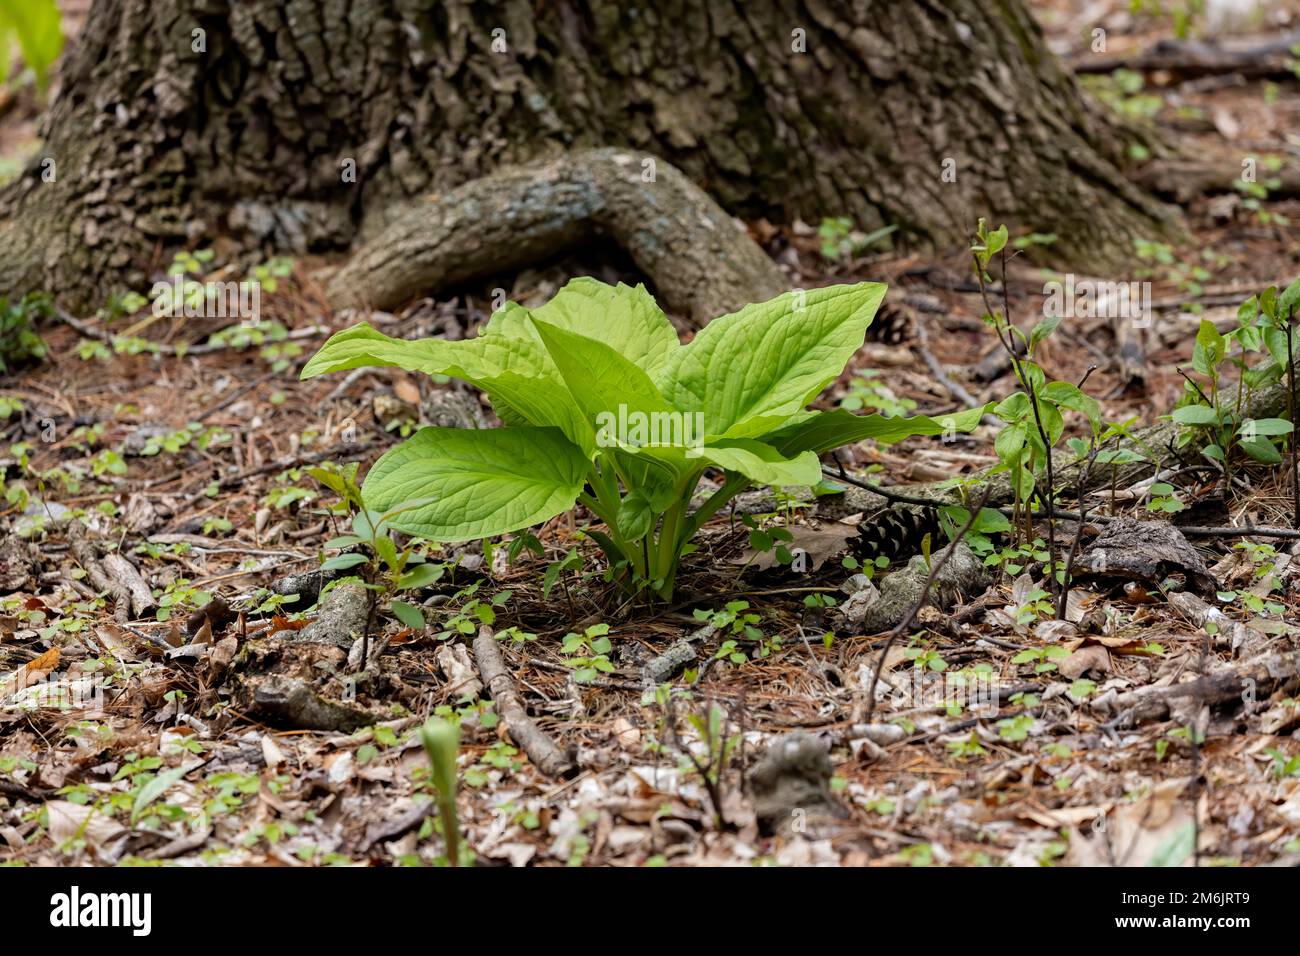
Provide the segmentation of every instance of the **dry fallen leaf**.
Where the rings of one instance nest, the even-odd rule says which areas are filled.
[[[59,666],[61,651],[56,646],[29,661],[0,683],[0,695],[6,695],[18,692],[44,679]]]
[[[418,407],[421,401],[421,397],[419,387],[413,380],[406,376],[400,376],[393,383],[393,391],[397,398],[410,405]]]
[[[798,551],[803,553],[803,559],[807,563],[801,570],[814,571],[826,561],[843,554],[848,548],[848,542],[859,533],[856,527],[837,522],[817,527],[806,525],[795,525],[786,529],[791,533],[793,540],[788,542],[778,542],[799,559]],[[738,565],[748,565],[757,570],[766,570],[778,566],[777,547],[767,551],[759,551],[749,547],[730,563]]]
[[[45,807],[48,813],[50,836],[54,844],[61,845],[78,838],[85,840],[88,846],[98,850],[127,832],[126,828],[93,807],[60,800],[46,801]]]
[[[1086,836],[1077,831],[1072,832],[1066,862],[1072,865],[1096,866],[1183,866],[1192,864],[1196,831],[1191,804],[1185,793],[1190,781],[1183,777],[1155,783],[1148,795],[1133,802],[1118,804],[1107,817],[1101,818],[1090,828]]]
[[[1059,669],[1062,675],[1072,680],[1079,678],[1088,671],[1097,671],[1104,674],[1109,672],[1111,668],[1110,655],[1106,648],[1097,644],[1087,644],[1073,651],[1070,656],[1060,662]]]
[[[276,743],[273,737],[269,734],[263,734],[261,738],[261,747],[264,759],[268,768],[273,770],[281,764],[285,762],[285,756],[283,752]]]
[[[459,644],[453,645],[446,643],[439,645],[434,656],[439,667],[447,681],[449,687],[456,695],[476,696],[482,691],[482,684],[464,646]]]

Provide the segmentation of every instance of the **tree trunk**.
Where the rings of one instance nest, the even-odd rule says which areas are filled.
[[[554,157],[573,148],[611,146],[672,163],[734,215],[784,221],[846,215],[863,229],[897,224],[896,240],[918,246],[964,243],[978,215],[1060,236],[1056,250],[1075,263],[1096,263],[1107,248],[1123,256],[1134,238],[1176,229],[1175,214],[1123,178],[1124,136],[1084,98],[1050,52],[1022,0],[780,0],[758,5],[737,0],[672,0],[643,6],[618,0],[229,0],[98,0],[61,69],[60,91],[46,120],[46,145],[22,178],[0,195],[0,295],[49,288],[71,308],[94,306],[111,292],[144,287],[174,249],[228,235],[250,253],[339,251],[381,232],[416,195],[446,192],[506,165]]]

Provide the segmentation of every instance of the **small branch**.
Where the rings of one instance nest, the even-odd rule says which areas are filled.
[[[883,647],[868,690],[867,708],[862,723],[870,724],[874,712],[876,700],[875,694],[879,679],[889,652],[896,640],[910,628],[916,617],[929,598],[931,588],[938,574],[950,559],[956,548],[976,521],[991,492],[987,487],[978,505],[971,509],[964,527],[953,539],[937,561],[933,561],[919,597],[912,605],[908,612],[890,633]]]
[[[1265,526],[1215,526],[1177,525],[1178,530],[1186,536],[1213,537],[1243,537],[1256,536],[1300,540],[1300,530]],[[823,473],[828,477],[864,489],[894,502],[934,508],[961,506],[960,501],[903,494],[828,468],[823,468]],[[1057,509],[1053,512],[1056,518],[1073,521],[1086,521],[1096,524],[1107,524],[1114,520],[1113,516],[1099,515],[1084,515],[1076,512]],[[1015,509],[1008,507],[996,507],[1000,513],[1010,516],[1015,514]],[[1033,518],[1044,517],[1043,512],[1034,511],[1029,514]]]
[[[673,644],[665,651],[649,661],[642,667],[642,677],[651,686],[657,685],[672,677],[676,672],[696,659],[696,645],[716,633],[718,627],[710,621]]]
[[[1293,78],[1290,51],[1300,39],[1300,31],[1262,36],[1232,38],[1211,43],[1199,40],[1164,39],[1147,49],[1110,56],[1083,55],[1070,61],[1070,68],[1075,73],[1111,73],[1122,68],[1138,72],[1161,72],[1183,77],[1235,74],[1250,78]]]
[[[951,396],[968,408],[976,408],[983,404],[959,383],[952,379],[929,349],[929,340],[925,322],[918,317],[915,323],[918,342],[913,348],[933,374],[937,382],[945,388]],[[985,416],[991,420],[993,416]]]
[[[1204,403],[1212,408],[1216,407],[1215,403],[1209,398],[1195,381],[1188,376],[1186,372],[1180,368],[1174,369],[1190,384]]]
[[[497,705],[497,712],[510,737],[528,756],[530,760],[543,775],[552,778],[570,777],[576,769],[565,753],[559,749],[550,736],[540,729],[528,715],[507,667],[500,647],[491,629],[485,626],[480,629],[473,643],[474,654],[481,678]]]

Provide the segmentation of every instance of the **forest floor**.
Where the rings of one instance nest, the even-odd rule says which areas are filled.
[[[462,727],[460,818],[468,849],[481,864],[1139,864],[1187,860],[1234,865],[1300,862],[1300,704],[1282,684],[1235,697],[1205,689],[1132,711],[1134,696],[1296,652],[1296,542],[1277,539],[1192,538],[1218,585],[1197,598],[1160,577],[1113,589],[1078,585],[1066,625],[1039,618],[1028,574],[1004,572],[983,592],[920,613],[915,631],[889,651],[874,706],[867,694],[887,636],[836,628],[850,577],[838,554],[857,519],[842,502],[752,497],[741,511],[762,528],[785,523],[821,565],[800,575],[766,567],[739,512],[712,521],[688,562],[673,605],[632,606],[602,579],[598,554],[566,515],[535,531],[545,553],[473,544],[432,553],[444,575],[419,595],[428,628],[415,630],[381,612],[365,622],[373,637],[362,649],[325,628],[317,645],[294,639],[317,616],[267,589],[286,575],[318,571],[326,540],[343,531],[332,496],[304,471],[318,460],[370,462],[422,421],[491,414],[475,393],[384,369],[298,381],[300,365],[328,334],[359,319],[326,311],[309,262],[271,264],[281,275],[254,328],[153,319],[149,313],[44,327],[49,360],[0,380],[6,503],[0,598],[0,861],[23,864],[435,864],[444,851],[427,806],[431,788],[417,729],[429,713],[459,713]],[[1067,319],[1039,356],[1052,378],[1086,383],[1110,420],[1155,421],[1178,401],[1200,321],[1232,328],[1240,301],[1300,274],[1300,201],[1227,193],[1190,200],[1186,244],[1134,250],[1131,279],[1151,282],[1155,321],[1137,337],[1146,358],[1138,369],[1123,360],[1109,319]],[[975,372],[995,350],[961,236],[946,255],[823,255],[816,228],[751,228],[800,287],[876,278],[915,310],[901,341],[870,341],[823,403],[940,414],[962,407],[959,392],[935,380],[930,360],[981,403],[1016,390],[1007,369],[982,382]],[[1133,116],[1156,114],[1191,149],[1297,159],[1300,104],[1294,81],[1158,81],[1136,88],[1109,80],[1099,92]],[[1185,468],[1170,479],[1175,522],[1290,527],[1290,488],[1281,469],[1241,467],[1226,490],[1213,472]],[[568,779],[548,779],[503,735],[470,646],[483,622],[511,636],[498,643],[518,694],[577,769]],[[887,484],[944,480],[993,466],[995,428],[966,437],[851,449],[843,464]],[[469,335],[490,311],[488,284],[369,319],[393,336]],[[704,635],[671,694],[646,688],[642,667],[729,604],[740,625]],[[547,300],[575,267],[627,279],[616,264],[568,261],[499,281],[525,306]],[[1039,5],[1055,48],[1067,61],[1089,49],[1081,4]],[[1041,317],[1044,271],[1017,262],[1008,278],[1012,314],[1024,327]],[[610,668],[586,674],[561,647],[566,635],[607,624]],[[1095,498],[1097,512],[1166,518],[1149,481]],[[829,765],[808,753],[748,776],[773,741],[799,731],[829,745]],[[117,548],[149,586],[136,604],[97,596],[96,573],[130,581],[104,552]],[[1149,45],[1168,25],[1128,21],[1123,2],[1104,17],[1116,51]],[[0,120],[0,145],[10,158],[30,148],[31,117],[18,108]],[[974,710],[951,675],[1001,691],[992,708]],[[267,689],[276,681],[320,696],[287,702]],[[55,705],[82,692],[98,695],[73,712]],[[716,759],[718,735],[736,741],[723,760]],[[291,594],[320,586],[307,575]]]

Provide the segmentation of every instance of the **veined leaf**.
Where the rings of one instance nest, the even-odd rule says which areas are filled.
[[[368,366],[395,367],[432,375],[443,374],[469,379],[487,376],[500,372],[501,368],[484,360],[479,338],[452,342],[440,339],[402,340],[385,335],[365,322],[331,335],[321,348],[304,366],[299,378],[306,379],[317,375]]]
[[[682,411],[703,411],[708,436],[755,437],[775,429],[810,403],[837,376],[860,346],[886,290],[880,283],[861,283],[807,291],[797,290],[711,321],[689,344],[675,351],[655,378],[666,398]]]
[[[470,339],[453,342],[439,339],[395,340],[364,323],[335,334],[304,367],[301,378],[366,366],[390,366],[432,375],[445,375],[462,379],[488,392],[499,414],[506,423],[560,427],[571,440],[590,453],[592,449],[592,432],[531,325],[528,311],[513,305],[494,316],[495,331]]]
[[[548,324],[601,342],[646,372],[653,372],[662,366],[673,352],[681,347],[676,331],[642,284],[632,287],[620,283],[613,287],[588,276],[570,280],[547,304],[530,311],[534,317]]]
[[[1264,419],[1249,419],[1239,428],[1239,433],[1244,435],[1271,436],[1290,434],[1294,429],[1293,424],[1285,419],[1275,418],[1266,418]]]
[[[1266,438],[1256,438],[1239,442],[1239,447],[1250,457],[1256,461],[1271,466],[1280,466],[1283,462],[1282,457],[1273,444]]]
[[[131,817],[133,822],[139,819],[149,805],[162,796],[174,785],[185,776],[192,767],[183,766],[162,771],[142,786],[137,793],[133,802]]]
[[[522,427],[494,429],[425,428],[381,457],[371,469],[362,488],[365,501],[372,510],[387,511],[410,499],[433,499],[402,513],[391,521],[393,528],[435,541],[469,540],[514,531],[536,524],[572,507],[581,491],[589,462],[585,455],[556,428]]]
[[[643,416],[647,432],[654,416],[680,416],[663,397],[646,372],[602,341],[540,321],[534,314],[531,322],[574,400],[583,412],[595,438],[604,434],[606,447],[612,447],[611,441],[622,448],[630,436],[619,433],[630,415]],[[658,419],[667,422],[671,429],[672,417]],[[703,438],[702,434],[695,436],[697,441]],[[615,428],[605,427],[614,422]],[[680,427],[677,434],[685,435]]]
[[[1217,424],[1219,419],[1218,413],[1215,409],[1205,405],[1188,405],[1175,409],[1171,414],[1172,420],[1180,424],[1196,426]]]
[[[906,417],[862,416],[843,410],[815,413],[764,437],[765,441],[788,457],[804,451],[820,454],[840,446],[870,439],[885,444],[895,443],[909,437],[935,435],[951,432],[963,433],[973,431],[988,410],[987,406],[956,413],[936,419],[923,416]]]
[[[785,457],[772,446],[753,439],[718,439],[704,447],[701,453],[704,458],[729,471],[738,472],[758,483],[776,486],[813,486],[821,479],[820,466],[816,453],[803,451],[791,458]]]
[[[657,516],[655,509],[639,490],[635,490],[619,503],[616,519],[619,530],[626,541],[637,541],[652,530]]]
[[[395,600],[391,602],[391,610],[401,623],[408,627],[418,631],[423,630],[426,626],[426,622],[420,608],[405,601]]]
[[[1226,353],[1226,339],[1209,320],[1201,320],[1193,349],[1193,366],[1195,370],[1209,377],[1217,377],[1217,365],[1222,361]]]

